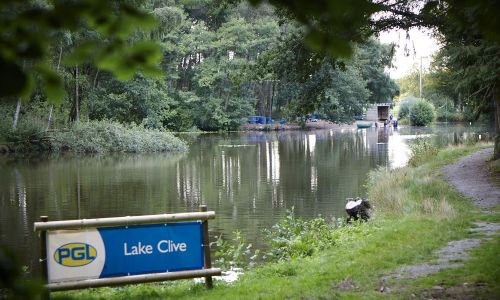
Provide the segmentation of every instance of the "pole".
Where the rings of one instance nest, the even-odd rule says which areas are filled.
[[[40,260],[42,271],[42,281],[44,284],[48,284],[48,279],[47,258],[47,237],[46,232],[47,231],[43,230],[40,233],[41,247],[40,256]],[[44,287],[44,290],[43,290],[41,299],[47,300],[50,299],[50,294],[49,290]],[[47,222],[48,220],[48,216],[40,216],[40,221],[43,222]]]
[[[422,99],[422,55],[420,58],[420,65],[419,82],[419,87],[420,95],[420,99]]]
[[[202,223],[203,242],[204,256],[204,269],[208,270],[212,268],[211,264],[210,249],[210,245],[208,227],[208,221],[204,220]],[[213,287],[212,276],[206,276],[205,279],[206,286],[209,290]],[[199,209],[201,213],[202,212],[207,212],[207,206],[205,205],[200,205]]]

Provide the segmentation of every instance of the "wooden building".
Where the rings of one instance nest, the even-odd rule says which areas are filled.
[[[390,113],[390,108],[394,105],[392,104],[394,103],[391,102],[387,103],[380,103],[372,104],[367,110],[366,115],[366,119],[372,121],[385,121],[389,119]]]

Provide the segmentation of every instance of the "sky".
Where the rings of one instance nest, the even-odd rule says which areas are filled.
[[[379,39],[383,43],[396,43],[396,52],[393,61],[394,68],[387,70],[392,78],[395,79],[401,78],[411,71],[413,66],[419,67],[420,63],[420,57],[422,57],[422,63],[424,72],[428,68],[431,61],[431,56],[440,49],[437,41],[430,36],[430,30],[418,29],[410,29],[410,39],[406,40],[406,31],[402,30],[393,30],[380,33]],[[405,51],[409,53],[409,55],[405,55]]]

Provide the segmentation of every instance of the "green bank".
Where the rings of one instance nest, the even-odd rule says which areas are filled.
[[[376,170],[370,174],[369,197],[374,206],[374,217],[367,223],[332,228],[327,234],[332,243],[327,247],[317,247],[308,252],[309,256],[299,255],[281,261],[268,263],[247,270],[239,280],[232,284],[217,281],[213,290],[206,290],[203,284],[190,281],[184,281],[56,293],[52,295],[57,299],[122,299],[126,298],[159,299],[171,298],[180,299],[281,299],[285,298],[322,299],[338,298],[349,299],[393,298],[398,299],[426,293],[435,286],[461,288],[463,293],[479,298],[487,298],[500,293],[500,259],[497,254],[500,248],[500,239],[496,235],[471,252],[472,259],[465,262],[463,267],[442,271],[435,274],[414,280],[404,280],[384,279],[399,267],[428,262],[435,258],[435,251],[452,241],[470,236],[469,229],[474,221],[484,220],[500,222],[499,214],[484,214],[467,199],[452,189],[440,176],[440,168],[480,149],[492,146],[485,144],[476,144],[439,150],[427,145],[414,149],[414,155],[408,167],[394,170]]]

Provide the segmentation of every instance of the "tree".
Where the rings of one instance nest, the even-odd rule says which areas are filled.
[[[95,40],[88,40],[78,45],[65,61],[69,65],[78,65],[84,63],[89,63],[112,72],[121,79],[130,79],[136,70],[153,75],[158,75],[159,49],[154,43],[140,42],[124,47],[131,35],[139,28],[150,28],[156,24],[152,16],[123,1],[82,0],[78,1],[35,1],[9,0],[0,2],[0,100],[9,101],[15,96],[22,95],[26,100],[33,90],[35,79],[39,79],[43,82],[42,86],[49,102],[59,103],[64,98],[64,86],[61,78],[47,60],[50,54],[49,47],[56,44],[57,33],[66,31],[75,32],[84,24],[98,33],[106,43]]]
[[[494,60],[493,64],[482,59],[475,60],[471,66],[470,55],[458,55],[459,51],[451,57],[450,66],[454,64],[461,77],[460,85],[470,91],[470,95],[475,99],[475,106],[480,109],[495,106],[496,135],[494,159],[500,158],[500,88],[497,62],[499,55],[500,31],[500,21],[496,14],[500,9],[500,2],[494,0],[472,1],[463,0],[429,1],[397,0],[399,1],[379,0],[334,1],[322,0],[312,2],[305,0],[290,1],[282,0],[270,0],[270,3],[284,10],[285,14],[295,19],[305,25],[307,29],[306,39],[311,47],[316,50],[322,51],[326,50],[337,55],[351,55],[354,42],[365,39],[372,34],[394,28],[407,29],[418,26],[422,26],[437,29],[443,36],[443,41],[449,46],[473,55],[477,58],[489,58]],[[255,4],[262,0],[254,0]],[[466,74],[473,76],[468,79]],[[483,80],[487,81],[480,85]]]
[[[429,124],[434,121],[435,117],[435,111],[434,106],[430,103],[422,99],[420,99],[413,104],[411,104],[411,108],[409,113],[409,117],[411,125],[420,126],[425,126]]]
[[[366,82],[366,86],[370,93],[368,101],[369,103],[391,102],[394,97],[399,94],[399,88],[395,81],[391,79],[385,71],[385,67],[391,67],[394,54],[394,45],[384,45],[374,39],[370,39],[364,43],[358,44],[353,59],[354,63],[360,71],[361,75]]]
[[[437,26],[440,34],[438,36],[443,45],[437,59],[437,69],[441,72],[443,81],[447,81],[455,86],[454,92],[459,94],[459,99],[465,106],[469,105],[478,113],[493,113],[495,117],[496,137],[495,144],[494,159],[500,159],[500,77],[498,73],[500,66],[500,37],[497,31],[498,27],[494,29],[489,26],[498,26],[499,22],[492,10],[500,9],[500,3],[491,0],[470,3],[459,1],[451,2],[451,6],[437,6],[432,13],[438,17],[440,21]]]

